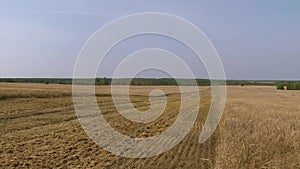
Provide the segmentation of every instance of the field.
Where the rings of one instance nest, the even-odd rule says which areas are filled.
[[[0,83],[0,168],[18,167],[23,168],[300,168],[300,91],[286,91],[276,90],[276,86],[242,86],[228,87],[227,101],[224,114],[218,128],[212,137],[202,145],[198,143],[199,135],[210,106],[210,87],[198,87],[201,95],[201,104],[199,114],[193,128],[180,144],[168,151],[158,156],[142,159],[131,159],[116,156],[104,150],[96,144],[86,135],[78,121],[73,105],[70,85],[44,84]],[[97,100],[106,120],[119,132],[134,137],[148,137],[160,133],[172,125],[176,119],[180,103],[180,97],[177,86],[132,86],[130,90],[132,103],[139,110],[145,110],[149,109],[148,93],[153,89],[158,88],[167,93],[168,102],[164,113],[156,120],[147,124],[134,123],[121,116],[117,111],[112,102],[109,86],[96,86],[96,92]]]

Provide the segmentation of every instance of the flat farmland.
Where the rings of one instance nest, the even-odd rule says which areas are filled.
[[[72,87],[68,85],[42,84],[0,83],[0,168],[134,168],[300,168],[300,91],[278,91],[275,87],[229,86],[228,90],[226,108],[219,126],[213,135],[203,144],[198,143],[199,136],[210,106],[211,99],[209,87],[199,87],[201,99],[200,108],[197,119],[188,135],[174,148],[160,155],[142,159],[133,159],[116,156],[104,150],[91,140],[82,128],[75,113],[72,97]],[[117,131],[132,137],[149,137],[161,133],[173,124],[177,117],[181,100],[178,87],[172,86],[130,86],[130,99],[135,108],[144,111],[150,108],[148,94],[154,89],[160,89],[166,93],[167,103],[164,113],[158,119],[146,124],[135,123],[128,120],[119,114],[113,103],[109,86],[96,86],[97,102],[107,122]],[[123,86],[118,86],[121,92]]]

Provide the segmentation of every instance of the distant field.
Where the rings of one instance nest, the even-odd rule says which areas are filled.
[[[192,130],[178,146],[158,156],[144,159],[129,159],[116,156],[100,148],[85,134],[78,121],[74,110],[70,85],[17,83],[0,83],[0,168],[12,167],[45,168],[55,167],[68,168],[193,168],[300,168],[300,91],[286,91],[276,90],[275,86],[266,87],[236,86],[229,87],[225,112],[219,127],[212,137],[204,144],[198,144],[199,135],[210,105],[210,87],[198,87],[201,95],[201,105],[198,118]],[[96,86],[96,92],[97,100],[106,120],[117,130],[122,133],[134,137],[147,137],[155,135],[165,130],[175,121],[180,104],[180,97],[177,86],[132,86],[130,91],[131,95],[131,101],[138,110],[145,110],[149,109],[148,93],[153,89],[159,88],[167,94],[168,103],[164,114],[158,119],[146,125],[132,122],[119,115],[112,102],[109,86]]]

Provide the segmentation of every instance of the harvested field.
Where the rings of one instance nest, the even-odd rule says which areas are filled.
[[[300,91],[284,91],[276,90],[275,87],[236,87],[228,87],[227,105],[223,115],[223,119],[219,126],[220,140],[217,150],[218,154],[217,159],[217,168],[300,168]]]
[[[300,91],[279,91],[272,87],[228,87],[228,95],[225,113],[217,130],[211,138],[204,144],[198,144],[200,132],[210,105],[210,94],[209,87],[199,87],[201,98],[201,104],[199,114],[193,128],[180,144],[168,151],[158,156],[142,159],[131,159],[116,156],[104,150],[93,142],[85,133],[78,121],[74,109],[70,85],[0,83],[0,131],[1,135],[0,146],[0,168],[18,167],[23,168],[159,168],[300,168]],[[164,113],[156,120],[148,124],[135,123],[126,119],[119,114],[113,104],[108,86],[98,86],[96,90],[97,100],[106,120],[119,132],[134,137],[147,137],[155,135],[163,131],[173,124],[177,116],[180,103],[180,97],[177,87],[171,86],[132,86],[130,91],[131,95],[130,100],[138,110],[147,110],[149,106],[148,95],[151,90],[158,88],[167,93],[168,102]]]

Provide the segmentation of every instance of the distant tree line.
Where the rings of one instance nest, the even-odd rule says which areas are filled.
[[[227,85],[234,85],[247,86],[245,85],[252,86],[274,86],[276,85],[276,81],[270,81],[266,80],[262,81],[256,80],[228,80],[226,81]]]
[[[0,82],[4,82],[17,83],[40,83],[51,84],[49,83],[54,84],[72,84],[72,79],[70,78],[0,78]]]
[[[73,82],[76,84],[80,84],[111,85],[153,85],[157,86],[160,85],[185,86],[194,85],[195,81],[198,86],[210,86],[211,82],[209,79],[197,79],[194,81],[193,79],[185,79],[163,78],[135,78],[131,79],[127,78],[114,79],[103,77],[104,78],[88,79],[75,79],[74,81],[70,78],[0,78],[0,82],[23,83],[33,83],[56,84],[72,84]],[[259,86],[277,86],[277,89],[283,90],[286,85],[288,90],[300,90],[300,81],[266,81],[244,80],[226,80],[226,85],[235,85],[244,86],[248,85]]]
[[[210,80],[204,79],[195,79],[197,80],[189,79],[182,79],[164,78],[158,78],[160,79],[152,78],[139,78],[129,79],[125,78],[123,79],[108,79],[109,84],[118,85],[125,85],[123,84],[129,85],[127,84],[134,85],[146,85],[144,86],[151,85],[157,86],[160,85],[167,85],[176,86],[180,85],[183,86],[187,86],[194,85],[196,82],[196,85],[201,86],[209,86],[210,84]]]
[[[135,78],[131,79],[127,78],[113,79],[109,78],[103,77],[105,78],[87,79],[76,79],[74,80],[75,84],[90,84],[95,81],[95,85],[112,85],[110,84],[117,85],[190,85],[194,84],[194,80],[192,79],[184,79],[162,78],[158,79],[154,78]],[[73,80],[69,78],[0,78],[0,82],[21,83],[35,83],[54,84],[72,84]],[[196,81],[197,85],[202,86],[209,86],[210,84],[210,80],[206,79],[196,79]]]
[[[285,85],[287,88],[287,90],[300,90],[300,81],[281,81],[283,82],[278,82],[277,87],[277,89],[282,90],[284,90]]]

